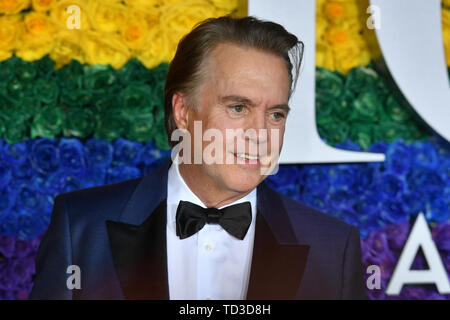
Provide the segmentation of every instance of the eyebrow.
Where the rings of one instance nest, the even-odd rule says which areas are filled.
[[[236,95],[230,95],[226,96],[223,96],[219,97],[219,99],[221,103],[234,102],[242,103],[254,107],[256,104],[249,99],[245,97]],[[290,108],[288,104],[278,104],[280,105],[275,105],[270,107],[269,110],[272,109],[281,109],[285,111],[285,112],[289,114]]]

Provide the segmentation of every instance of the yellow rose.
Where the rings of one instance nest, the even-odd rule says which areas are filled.
[[[98,64],[111,64],[114,68],[119,69],[127,62],[130,57],[130,53],[126,45],[118,35],[101,33],[94,31],[87,31],[82,38],[83,49],[84,49],[86,56],[86,62],[91,65]]]
[[[191,1],[184,1],[179,3],[175,3],[170,5],[166,5],[161,9],[162,13],[160,18],[160,22],[163,27],[164,36],[168,39],[169,52],[171,59],[175,53],[178,43],[183,36],[191,31],[194,26],[205,19],[218,16],[216,9],[211,3],[205,0],[193,0]]]
[[[44,12],[49,10],[52,9],[55,4],[56,4],[57,0],[32,0],[32,6],[35,11]]]
[[[123,25],[126,21],[126,7],[122,4],[118,2],[114,2],[97,0],[89,0],[88,10],[89,20],[93,28],[99,31],[104,32],[108,32],[112,33],[118,31],[121,25]]]
[[[55,68],[59,68],[69,63],[73,59],[77,60],[81,63],[84,63],[86,59],[81,40],[82,36],[82,32],[75,30],[63,30],[56,35],[54,39],[54,45],[52,50],[50,54],[51,59],[55,62]]]
[[[334,56],[333,52],[329,46],[325,43],[321,42],[316,44],[316,66],[324,68],[330,70],[335,70]]]
[[[442,10],[442,19],[443,37],[445,52],[445,54],[447,66],[450,66],[450,10]]]
[[[224,11],[225,12],[230,13],[238,8],[238,1],[236,0],[210,0],[210,1],[215,7]]]
[[[316,19],[316,43],[322,41],[326,30],[328,26],[328,24],[327,20],[319,16],[317,16]]]
[[[443,5],[449,8],[450,8],[450,0],[443,0],[441,1]]]
[[[5,51],[0,49],[0,61],[4,61],[8,59],[12,56],[12,52],[10,51]]]
[[[128,14],[126,22],[121,26],[120,30],[120,34],[123,40],[126,44],[132,51],[136,53],[146,49],[151,39],[149,38],[150,30],[151,28],[155,28],[157,26],[156,22],[150,27],[146,16],[142,11],[131,10]]]
[[[350,70],[355,67],[363,64],[361,60],[361,49],[357,46],[349,46],[351,47],[344,48],[334,49],[334,61],[336,69],[343,73],[343,74],[347,74]]]
[[[14,14],[18,13],[23,10],[28,8],[30,4],[30,0],[0,0],[0,13],[9,14]]]
[[[334,22],[338,22],[346,19],[353,18],[357,17],[360,13],[357,2],[348,2],[332,1],[328,1],[323,8],[325,17],[330,21]]]
[[[41,58],[52,50],[53,43],[53,39],[55,32],[55,27],[47,15],[47,14],[40,12],[29,12],[24,19],[24,32],[21,39],[21,43],[16,52],[16,55],[27,61],[33,61]]]
[[[327,29],[324,34],[324,38],[327,43],[334,49],[336,47],[347,47],[351,45],[352,45],[352,38],[351,40],[352,34],[347,29],[338,27],[334,25],[330,25]]]
[[[155,28],[150,31],[149,37],[151,40],[148,45],[137,57],[144,65],[146,68],[151,69],[158,65],[162,62],[169,62],[170,60],[169,50],[167,42],[160,29],[159,28]]]
[[[61,0],[51,9],[50,14],[52,20],[59,29],[60,30],[88,30],[90,26],[87,10],[88,5],[86,0]],[[75,25],[79,22],[79,26]]]
[[[0,50],[7,52],[16,48],[23,28],[23,24],[22,19],[20,14],[15,14],[17,15],[0,16]],[[4,57],[7,54],[3,54]]]

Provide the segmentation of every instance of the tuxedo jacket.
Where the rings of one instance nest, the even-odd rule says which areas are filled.
[[[166,206],[168,170],[171,164],[170,160],[154,172],[142,177],[114,184],[84,189],[58,195],[55,200],[50,224],[38,250],[33,288],[30,295],[30,299],[169,299],[166,240]],[[257,188],[257,211],[254,242],[247,299],[366,299],[362,269],[359,230],[353,226],[302,204],[278,193],[263,182]],[[69,289],[68,284],[73,284],[76,275],[82,287]],[[79,272],[67,267],[77,265]]]

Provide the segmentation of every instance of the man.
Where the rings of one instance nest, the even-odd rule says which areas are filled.
[[[56,197],[50,225],[39,249],[37,260],[37,272],[31,298],[88,299],[365,299],[362,273],[359,232],[357,228],[281,195],[269,188],[263,180],[274,170],[282,144],[285,125],[289,110],[288,101],[296,82],[303,52],[302,43],[278,24],[261,21],[252,17],[237,19],[224,17],[205,21],[183,38],[171,63],[166,81],[165,94],[166,128],[175,157],[155,172],[146,176],[116,184],[70,192]],[[70,265],[79,266],[80,286],[72,288],[67,270]],[[182,137],[182,142],[177,145],[177,138]]]

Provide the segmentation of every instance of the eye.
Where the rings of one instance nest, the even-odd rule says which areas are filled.
[[[230,107],[230,108],[233,112],[234,113],[240,114],[241,113],[244,111],[245,105],[241,105],[243,104],[239,105],[235,105]]]
[[[283,119],[287,116],[284,113],[280,112],[276,112],[272,113],[273,118],[278,121]]]

